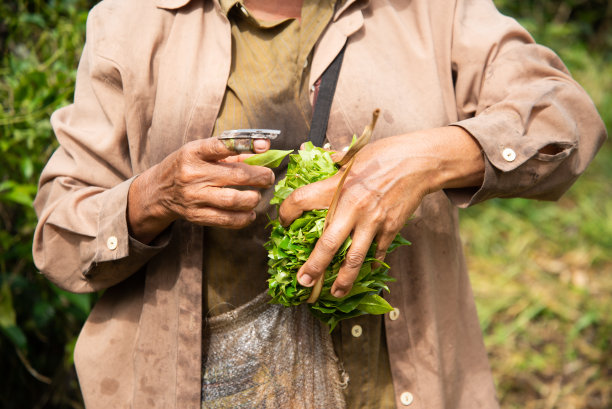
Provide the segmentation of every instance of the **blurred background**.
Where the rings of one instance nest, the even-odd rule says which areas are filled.
[[[462,212],[462,231],[481,322],[502,408],[612,408],[612,173],[612,142],[608,141],[586,173],[557,204],[522,200],[493,200]],[[16,0],[0,2],[0,235],[0,408],[83,408],[72,360],[75,339],[97,295],[76,295],[62,291],[45,280],[32,264],[31,241],[36,219],[31,205],[40,171],[56,145],[48,120],[54,110],[71,102],[76,68],[84,41],[87,11],[96,3],[92,0]],[[592,97],[608,127],[612,131],[612,2],[607,0],[519,1],[496,0],[497,6],[506,14],[516,17],[541,43],[553,48]]]

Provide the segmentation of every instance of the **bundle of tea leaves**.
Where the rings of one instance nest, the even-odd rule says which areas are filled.
[[[308,210],[285,229],[277,219],[271,220],[270,225],[272,229],[269,240],[265,245],[269,259],[269,293],[274,303],[290,306],[301,304],[309,299],[312,288],[300,285],[297,281],[297,272],[310,255],[317,241],[322,234],[328,210]],[[380,295],[382,290],[390,291],[386,283],[395,280],[389,276],[389,265],[375,258],[376,244],[372,244],[350,292],[342,298],[335,298],[330,291],[351,244],[350,235],[335,255],[332,261],[325,271],[322,289],[316,301],[309,305],[310,311],[318,318],[330,326],[330,332],[341,320],[365,314],[383,314],[394,309]],[[299,187],[331,177],[338,171],[338,167],[334,162],[329,152],[313,146],[309,141],[297,154],[290,155],[287,175],[275,187],[275,193],[270,203],[279,204]],[[411,244],[398,234],[387,251],[387,254],[400,246]],[[257,161],[250,160],[251,164],[257,164]]]

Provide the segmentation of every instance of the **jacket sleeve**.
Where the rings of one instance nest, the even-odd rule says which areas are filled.
[[[485,175],[483,185],[474,189],[453,189],[446,191],[449,197],[457,206],[464,207],[495,197],[519,197],[552,200],[558,199],[584,170],[606,138],[605,128],[589,96],[572,78],[560,59],[548,48],[535,44],[532,38],[515,20],[500,14],[490,0],[457,0],[454,19],[451,56],[459,121],[454,124],[467,130],[480,144],[485,161]]]
[[[33,247],[34,261],[41,272],[57,285],[69,291],[84,292],[101,290],[118,283],[136,271],[165,246],[169,239],[167,234],[162,234],[153,245],[145,245],[129,236],[126,215],[128,190],[133,178],[125,121],[122,70],[116,63],[97,55],[93,50],[96,39],[91,21],[95,8],[88,19],[87,41],[78,67],[74,103],[57,111],[52,115],[51,122],[60,145],[43,170],[34,204],[39,220],[34,236]]]

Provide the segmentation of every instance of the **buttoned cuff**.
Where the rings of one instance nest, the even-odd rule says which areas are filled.
[[[554,135],[537,135],[537,138],[525,134],[523,125],[517,115],[501,112],[496,112],[489,114],[484,113],[476,117],[457,122],[451,125],[461,127],[472,135],[479,144],[482,150],[485,167],[483,184],[479,187],[454,189],[446,189],[445,192],[454,205],[464,208],[495,197],[516,197],[534,185],[543,174],[547,173],[546,168],[551,164],[567,158],[577,145],[573,142],[556,140]],[[554,146],[556,153],[551,155],[541,153],[540,149],[550,145]]]
[[[141,266],[167,246],[170,240],[171,229],[167,229],[163,232],[150,244],[144,244],[133,237],[129,234],[127,222],[127,201],[129,189],[135,177],[133,177],[102,193],[104,204],[99,213],[95,256],[84,274],[88,278],[92,278],[96,275],[95,271],[99,266],[110,263],[119,274],[119,269],[130,273]]]

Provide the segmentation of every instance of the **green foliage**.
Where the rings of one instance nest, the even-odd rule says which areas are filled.
[[[558,203],[537,202],[519,199],[494,200],[462,212],[461,227],[479,313],[502,407],[507,408],[609,408],[612,403],[612,320],[609,313],[612,309],[612,200],[612,145],[608,140],[587,171]],[[609,131],[612,127],[612,33],[610,29],[612,3],[605,1],[531,1],[519,2],[497,0],[497,4],[528,28],[537,41],[554,49],[562,58],[574,76],[593,98]]]
[[[3,381],[0,387],[0,400],[4,408],[49,408],[82,407],[81,400],[72,365],[71,346],[90,309],[92,296],[67,293],[52,285],[38,273],[32,262],[31,241],[36,219],[32,206],[38,177],[55,145],[49,121],[50,114],[60,106],[70,103],[74,88],[75,71],[83,43],[86,15],[93,2],[81,0],[1,2],[0,7],[2,18],[0,25],[0,151],[0,277],[0,364],[4,369]]]
[[[270,239],[265,246],[268,251],[269,263],[269,293],[272,298],[271,302],[289,306],[298,305],[305,302],[309,298],[312,289],[300,285],[297,281],[297,272],[309,257],[317,241],[323,232],[327,210],[313,210],[305,213],[291,224],[288,228],[284,228],[276,218],[270,222],[272,228]],[[388,274],[389,266],[375,258],[376,245],[372,244],[350,292],[342,298],[336,298],[331,293],[331,287],[337,276],[352,241],[349,236],[333,258],[324,275],[323,285],[319,298],[309,307],[313,315],[329,325],[331,332],[339,321],[365,314],[383,314],[394,309],[379,295],[383,289],[389,291],[386,283],[394,280]],[[271,204],[279,204],[296,189],[307,184],[326,179],[336,174],[338,170],[329,153],[323,149],[314,147],[311,142],[307,142],[303,150],[290,156],[287,176],[277,183]],[[399,246],[411,244],[398,234],[388,252],[392,251]]]
[[[607,0],[525,0],[521,1],[507,0],[494,0],[497,7],[506,14],[518,17],[523,22],[527,20],[534,23],[529,31],[544,43],[552,45],[546,41],[542,41],[542,33],[547,32],[552,27],[558,28],[569,27],[576,35],[572,37],[581,46],[586,46],[594,51],[609,52],[612,48],[612,4]],[[569,43],[561,43],[564,49]]]

